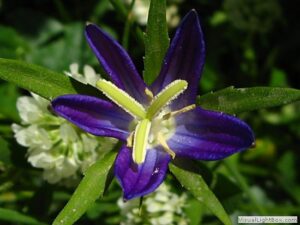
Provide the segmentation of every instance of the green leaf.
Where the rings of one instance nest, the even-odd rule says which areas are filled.
[[[39,221],[32,217],[28,216],[16,211],[10,209],[0,208],[0,221],[4,221],[11,222],[15,224],[16,223],[35,225],[46,225],[46,223],[39,222]]]
[[[116,156],[116,152],[110,152],[102,159],[98,161],[90,167],[69,201],[53,222],[53,225],[70,225],[77,221],[93,204],[96,200],[98,198],[104,193],[106,183],[108,175]]]
[[[2,161],[3,163],[7,164],[10,164],[11,162],[11,158],[10,160],[11,154],[9,147],[9,143],[4,139],[0,136],[0,166]]]
[[[144,68],[145,68],[143,76],[146,83],[150,85],[158,75],[160,71],[165,54],[169,46],[169,40],[166,19],[166,0],[152,0],[150,4],[149,14],[148,19],[147,28],[145,36],[145,51]]]
[[[189,191],[193,194],[193,196],[203,204],[226,225],[231,225],[232,223],[229,217],[225,211],[223,207],[217,198],[206,183],[205,181],[199,173],[195,171],[193,163],[188,162],[190,163],[186,164],[182,167],[186,167],[184,169],[178,166],[179,165],[169,164],[170,169],[182,186],[183,186]]]
[[[19,97],[18,89],[15,85],[8,83],[3,83],[5,84],[0,84],[0,96],[5,96],[5,99],[4,97],[0,99],[0,114],[1,114],[7,118],[13,120],[14,122],[19,121],[19,116],[16,105],[17,98]]]
[[[268,87],[237,88],[231,87],[212,93],[206,94],[202,96],[197,99],[197,104],[201,106],[206,109],[214,110],[232,114],[238,113],[270,107],[278,106],[294,102],[300,100],[300,90],[290,88]]]
[[[197,225],[202,224],[202,219],[204,212],[204,208],[205,206],[200,202],[196,199],[191,197],[191,199],[188,199],[188,203],[184,209],[185,213],[187,216],[189,220],[189,225]]]
[[[15,60],[5,59],[0,58],[0,78],[15,84],[20,87],[37,94],[49,100],[61,95],[68,94],[84,94],[96,96],[100,96],[100,92],[95,88],[89,85],[83,84],[63,74],[58,73],[44,68],[39,66]]]
[[[67,25],[63,26],[63,28],[59,33],[55,35],[54,30],[52,36],[51,33],[46,37],[43,36],[48,33],[43,33],[44,29],[40,31],[41,34],[36,41],[37,42],[32,43],[32,49],[30,53],[26,56],[26,61],[49,68],[54,70],[61,71],[68,69],[69,65],[75,62],[81,65],[85,62],[90,61],[88,62],[97,63],[96,58],[93,54],[85,40],[84,33],[84,29],[85,25],[82,23],[75,23],[70,23]],[[48,19],[46,23],[51,23]]]
[[[300,204],[300,199],[299,190],[297,187],[297,181],[296,183],[297,177],[297,166],[295,153],[294,155],[292,151],[288,151],[283,154],[283,155],[279,160],[276,167],[277,167],[280,174],[277,179],[278,179],[278,183],[280,183],[283,188],[288,193]]]
[[[0,34],[1,32],[0,39],[0,57],[11,58],[22,58],[28,50],[28,45],[21,35],[16,32],[13,28],[7,27],[0,25]]]
[[[236,154],[223,160],[224,165],[228,171],[236,181],[236,182],[243,191],[247,196],[250,200],[254,206],[257,213],[258,213],[261,215],[268,215],[263,205],[259,203],[258,199],[257,199],[255,194],[251,191],[251,189],[248,184],[244,176],[241,174],[240,173],[238,166],[238,155]]]

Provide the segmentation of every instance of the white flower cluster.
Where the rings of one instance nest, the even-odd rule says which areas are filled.
[[[150,0],[135,0],[135,3],[132,10],[133,14],[135,17],[138,23],[142,25],[146,25],[147,23],[149,7],[150,7]],[[166,18],[167,22],[170,27],[176,27],[178,24],[180,20],[180,18],[178,14],[178,8],[176,4],[177,2],[181,2],[181,0],[176,0],[178,1],[173,0],[173,1],[168,7],[167,5],[166,14]],[[125,3],[129,5],[131,4],[132,0],[124,0]]]
[[[15,134],[16,139],[19,144],[28,148],[27,157],[32,166],[43,169],[43,177],[50,183],[55,183],[63,180],[64,181],[76,180],[89,166],[113,148],[117,140],[110,138],[95,137],[82,131],[64,119],[56,116],[49,109],[49,101],[33,93],[32,96],[22,96],[17,101],[17,106],[21,119],[21,125],[13,124],[12,128]],[[86,65],[84,68],[84,75],[78,74],[78,64],[72,64],[70,67],[71,72],[65,73],[79,81],[95,86],[96,82],[100,77],[91,67]]]
[[[188,225],[188,220],[183,210],[186,205],[187,197],[184,193],[180,196],[176,194],[171,192],[169,187],[164,182],[157,190],[148,196],[144,198],[144,199],[140,209],[139,204],[139,199],[135,199],[127,202],[125,202],[121,199],[118,200],[118,206],[120,207],[123,220],[120,225],[133,225],[131,224],[139,225],[143,225],[147,224],[152,225],[168,225],[172,224],[183,225]]]

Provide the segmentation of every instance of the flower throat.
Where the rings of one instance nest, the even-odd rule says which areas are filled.
[[[137,101],[123,90],[119,88],[111,82],[103,79],[100,79],[97,83],[97,87],[111,100],[135,118],[136,123],[132,133],[131,133],[127,139],[127,146],[132,148],[132,158],[135,163],[140,164],[144,162],[146,155],[147,145],[155,146],[160,144],[166,152],[168,152],[174,159],[175,153],[169,147],[166,140],[174,131],[175,123],[174,117],[178,115],[191,110],[195,108],[195,104],[187,106],[179,110],[171,112],[169,111],[168,106],[171,101],[175,99],[187,89],[188,83],[184,80],[176,80],[168,85],[159,93],[155,97],[153,94],[147,87],[145,90],[145,94],[149,97],[150,101],[149,106],[144,106]]]

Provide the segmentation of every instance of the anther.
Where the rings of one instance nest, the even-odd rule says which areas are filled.
[[[194,104],[187,106],[179,110],[167,113],[168,114],[163,115],[163,120],[168,120],[169,118],[177,116],[181,114],[189,111],[194,109],[197,106]]]
[[[133,142],[134,132],[131,132],[127,139],[127,145],[125,146],[129,147],[132,147],[133,146]]]
[[[165,151],[169,154],[171,155],[172,159],[174,159],[176,155],[176,153],[171,149],[170,148],[167,143],[162,134],[160,132],[157,134],[157,138],[159,142],[162,146]]]
[[[147,88],[145,88],[145,93],[146,95],[149,99],[151,102],[153,100],[154,96],[151,90]]]

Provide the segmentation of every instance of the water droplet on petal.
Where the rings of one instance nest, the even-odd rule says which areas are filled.
[[[152,174],[153,175],[157,174],[158,172],[159,174],[159,168],[155,168],[155,169]]]

